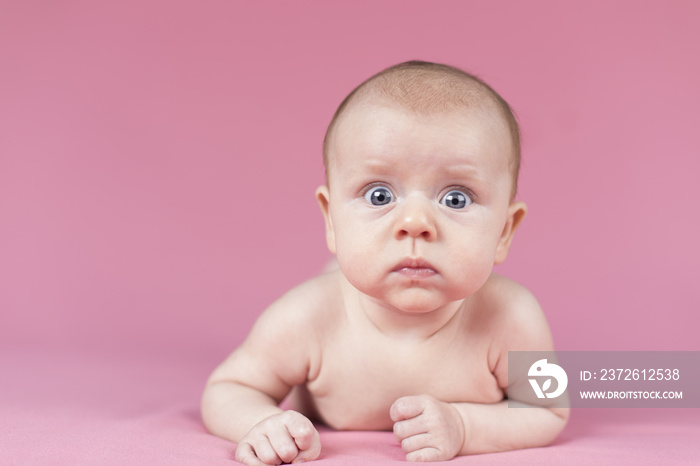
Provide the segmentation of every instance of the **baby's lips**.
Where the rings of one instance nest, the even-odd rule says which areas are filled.
[[[431,270],[435,273],[437,273],[437,270],[434,266],[424,259],[419,257],[417,258],[409,258],[404,259],[397,264],[393,271],[400,271],[404,269],[410,269],[421,270],[419,269]]]

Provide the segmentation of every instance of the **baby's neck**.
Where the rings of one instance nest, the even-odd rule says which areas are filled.
[[[346,282],[346,291],[351,295],[346,297],[345,301],[351,318],[355,317],[364,320],[382,334],[388,337],[402,340],[421,341],[427,340],[439,333],[447,332],[456,327],[465,307],[465,299],[449,303],[441,307],[431,311],[416,313],[405,312],[377,299],[364,294],[355,289],[352,285]]]

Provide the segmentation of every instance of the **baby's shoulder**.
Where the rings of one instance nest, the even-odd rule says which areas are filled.
[[[258,319],[256,326],[262,326],[268,328],[276,328],[285,333],[295,332],[299,334],[308,332],[324,326],[332,316],[332,310],[337,308],[337,299],[340,294],[338,280],[335,272],[327,272],[292,288],[268,307]]]
[[[288,393],[290,386],[301,384],[318,373],[321,361],[321,343],[319,338],[323,333],[323,323],[320,319],[324,306],[329,307],[329,299],[333,292],[333,279],[326,275],[310,280],[290,290],[268,307],[257,319],[247,337],[212,375],[211,380],[241,381],[248,386],[255,387],[268,394],[279,401]]]
[[[483,333],[488,337],[489,347],[487,358],[490,369],[498,381],[499,386],[507,391],[508,381],[508,351],[553,351],[553,343],[551,333],[544,313],[536,298],[528,289],[512,280],[493,273],[480,292],[480,302],[479,313],[485,323]]]
[[[535,312],[540,309],[539,304],[533,294],[526,287],[511,279],[493,272],[480,291],[482,301],[490,307],[493,307],[493,311],[501,311],[501,313],[517,312]]]
[[[536,349],[532,346],[542,347],[540,349],[551,346],[551,335],[545,315],[537,299],[527,288],[511,279],[494,273],[480,291],[480,305],[484,318],[493,334],[493,341],[508,346],[510,350]]]

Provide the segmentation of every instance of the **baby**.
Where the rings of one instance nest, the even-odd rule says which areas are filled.
[[[548,324],[535,298],[524,287],[492,272],[493,266],[505,260],[516,230],[526,213],[525,203],[514,200],[519,167],[520,148],[518,124],[507,103],[485,83],[463,71],[444,65],[412,61],[392,67],[366,80],[342,102],[330,124],[323,144],[327,183],[315,192],[325,222],[327,246],[337,258],[338,267],[291,290],[262,313],[245,342],[212,373],[203,396],[202,416],[209,431],[237,443],[236,460],[249,465],[292,463],[317,459],[322,447],[312,420],[342,430],[393,430],[409,461],[438,461],[464,455],[547,445],[561,432],[568,418],[568,410],[539,407],[520,409],[507,407],[508,350],[553,350]],[[278,404],[289,395],[292,410],[282,410]]]

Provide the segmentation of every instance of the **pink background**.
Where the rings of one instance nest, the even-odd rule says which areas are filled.
[[[359,82],[388,65],[414,58],[456,64],[490,82],[515,108],[522,125],[525,146],[520,196],[531,208],[508,261],[499,271],[529,286],[545,308],[559,349],[699,350],[700,299],[694,285],[700,276],[700,227],[696,203],[700,195],[697,130],[700,101],[700,7],[698,2],[543,2],[319,2],[26,1],[3,2],[0,29],[0,345],[42,347],[150,349],[224,355],[245,336],[256,315],[285,290],[320,271],[327,258],[321,220],[312,192],[323,180],[320,148],[324,130],[339,101]]]
[[[144,464],[202,463],[205,458],[231,459],[231,445],[205,434],[197,415],[198,396],[209,371],[244,338],[257,315],[284,291],[319,272],[329,258],[313,191],[323,180],[320,142],[335,108],[354,86],[382,68],[412,58],[455,64],[484,78],[513,105],[521,121],[524,141],[520,196],[531,208],[509,258],[499,271],[527,285],[540,300],[551,324],[557,348],[564,350],[698,350],[700,255],[698,113],[700,106],[700,1],[425,1],[283,2],[126,0],[113,2],[24,0],[0,5],[0,456],[17,458],[17,464]],[[666,460],[660,445],[673,445],[675,458],[696,456],[697,410],[663,412],[589,412],[576,416],[557,444],[543,455],[516,452],[497,461],[594,459],[601,464]],[[341,436],[334,448],[346,452],[360,441]],[[388,446],[389,437],[358,438]],[[395,444],[389,456],[402,458]],[[342,465],[344,455],[330,453]]]

